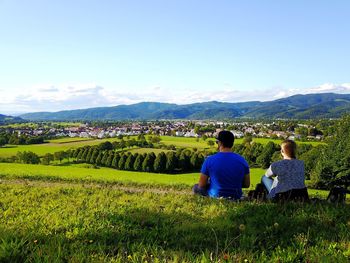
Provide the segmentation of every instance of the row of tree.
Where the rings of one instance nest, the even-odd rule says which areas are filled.
[[[103,166],[121,170],[150,172],[165,173],[172,173],[196,171],[199,170],[204,159],[203,153],[186,150],[172,151],[165,153],[166,152],[161,152],[156,155],[154,152],[140,154],[138,153],[133,154],[129,152],[102,151],[92,147],[83,147],[72,152],[71,157],[75,159],[78,162],[84,162],[97,165],[98,166]]]

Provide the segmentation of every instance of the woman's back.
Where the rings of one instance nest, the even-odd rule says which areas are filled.
[[[298,189],[305,188],[305,179],[304,162],[300,160],[294,159],[283,159],[285,160],[278,161],[271,164],[270,168],[266,172],[266,176],[270,176],[274,175],[275,176],[269,196],[272,199],[275,195],[275,194],[288,191],[292,189]]]

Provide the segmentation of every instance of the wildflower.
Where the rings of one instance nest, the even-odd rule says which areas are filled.
[[[244,259],[244,262],[248,262],[248,259]]]
[[[223,257],[224,260],[229,260],[229,255],[228,254],[224,254]]]
[[[127,260],[132,260],[132,256],[130,255],[129,254],[127,258],[129,259]]]
[[[279,225],[276,221],[274,224],[275,229],[276,228],[280,227],[279,226]]]
[[[240,231],[244,231],[246,227],[244,224],[240,224],[239,229]]]
[[[93,243],[93,240],[89,240],[90,243]]]
[[[38,241],[39,240],[36,240],[32,241],[36,244]]]

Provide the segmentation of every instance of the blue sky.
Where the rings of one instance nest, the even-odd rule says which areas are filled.
[[[135,103],[141,101],[154,101],[184,103],[213,100],[226,101],[269,100],[299,93],[324,92],[335,92],[350,93],[349,67],[350,59],[350,15],[350,1],[307,0],[279,1],[275,0],[237,1],[232,0],[212,1],[195,0],[159,1],[74,1],[0,0],[0,93],[2,98],[0,102],[0,113],[59,110]]]

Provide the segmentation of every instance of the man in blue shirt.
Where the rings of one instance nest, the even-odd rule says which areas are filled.
[[[202,165],[199,183],[193,187],[193,192],[197,194],[208,195],[211,197],[220,197],[236,199],[240,199],[242,195],[242,187],[247,189],[250,185],[250,173],[248,164],[244,158],[238,154],[232,152],[232,149],[234,141],[234,135],[229,131],[222,131],[218,134],[217,141],[219,152],[207,158]]]

